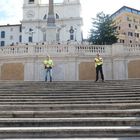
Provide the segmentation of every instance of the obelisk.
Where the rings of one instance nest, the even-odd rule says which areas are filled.
[[[51,43],[52,42],[56,42],[56,29],[57,31],[55,23],[54,9],[54,5],[53,0],[49,0],[49,8],[47,22],[47,28],[46,37],[46,41]]]
[[[49,0],[49,9],[47,21],[47,25],[50,26],[55,26],[55,22],[54,11],[54,7],[53,0]]]

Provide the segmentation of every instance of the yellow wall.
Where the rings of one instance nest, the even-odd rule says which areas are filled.
[[[95,63],[93,62],[81,62],[79,65],[79,80],[95,80],[96,75],[95,71],[96,73],[95,68]]]
[[[133,60],[135,61],[130,61],[128,64],[128,78],[140,78],[140,60]]]
[[[6,63],[2,65],[1,68],[1,80],[24,80],[24,65],[21,63]]]

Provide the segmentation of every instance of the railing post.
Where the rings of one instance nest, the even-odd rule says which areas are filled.
[[[26,47],[28,47],[28,54],[32,56],[35,55],[35,46],[34,45],[30,45]]]

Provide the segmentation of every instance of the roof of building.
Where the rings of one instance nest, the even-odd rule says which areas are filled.
[[[140,10],[135,9],[127,6],[124,6],[122,7],[110,16],[113,18],[122,13],[123,12],[128,12],[140,15]]]
[[[6,27],[17,26],[21,26],[23,24],[7,24],[5,25],[0,25],[0,27]]]

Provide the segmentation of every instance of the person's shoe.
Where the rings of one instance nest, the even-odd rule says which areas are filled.
[[[105,82],[103,79],[102,82]]]
[[[97,80],[93,81],[96,82],[97,82]]]

